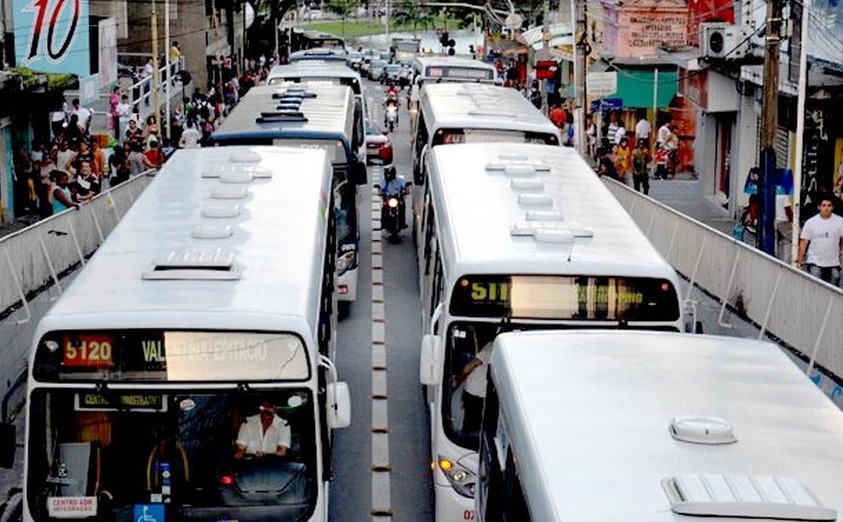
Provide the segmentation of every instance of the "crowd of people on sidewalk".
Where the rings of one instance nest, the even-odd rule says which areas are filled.
[[[14,143],[14,158],[16,217],[26,216],[27,221],[42,219],[72,207],[77,208],[97,195],[103,190],[118,185],[131,177],[161,166],[176,148],[197,148],[210,142],[211,134],[246,90],[266,78],[270,62],[249,60],[243,73],[239,76],[221,65],[231,63],[220,56],[221,71],[203,92],[198,88],[175,107],[168,127],[162,129],[153,114],[144,120],[119,86],[113,88],[109,99],[110,109],[106,122],[109,133],[97,133],[91,126],[94,112],[75,99],[50,114],[50,134],[28,144],[22,141]]]

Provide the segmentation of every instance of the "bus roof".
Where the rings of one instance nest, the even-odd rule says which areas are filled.
[[[289,59],[290,63],[297,63],[301,61],[324,61],[334,63],[340,63],[344,64],[347,60],[347,56],[344,50],[333,48],[313,48],[296,51],[290,54]],[[275,66],[279,68],[284,66]]]
[[[304,333],[308,325],[316,326],[328,216],[332,169],[324,151],[277,147],[240,147],[179,150],[169,160],[43,320],[45,330],[88,328],[185,328],[290,330]],[[259,176],[249,183],[249,172]]]
[[[469,83],[425,83],[421,91],[420,100],[422,112],[426,115],[425,121],[432,135],[436,130],[443,128],[505,129],[552,134],[557,137],[557,143],[561,143],[560,130],[517,90],[493,85]]]
[[[493,65],[480,61],[468,58],[453,56],[419,56],[415,58],[417,62],[424,67],[437,66],[445,66],[489,70],[496,71]]]
[[[630,276],[676,278],[675,274],[592,170],[573,148],[530,144],[485,143],[440,145],[428,153],[429,189],[432,195],[443,259],[449,274],[511,273],[514,267],[520,274],[561,274]]]
[[[652,332],[544,331],[497,336],[490,367],[502,408],[507,411],[508,434],[520,469],[531,470],[523,485],[534,520],[591,521],[595,520],[660,521],[691,520],[672,511],[662,481],[678,476],[686,499],[705,499],[687,486],[704,473],[713,489],[726,484],[723,475],[793,477],[815,493],[826,506],[837,508],[837,520],[843,520],[843,414],[774,344],[748,339]],[[683,442],[671,436],[673,425],[685,438],[704,437],[701,429],[673,419],[683,416],[720,418],[730,425],[738,442],[713,444]],[[797,516],[782,516],[781,507],[760,502],[754,519],[809,519]],[[726,502],[729,492],[720,489],[722,503],[702,503],[705,508],[723,510],[714,520],[739,520]],[[743,494],[752,489],[734,479]],[[775,510],[779,516],[757,516]]]
[[[309,83],[305,86],[290,84],[255,86],[243,97],[212,135],[214,141],[240,140],[247,136],[270,139],[334,139],[342,141],[350,154],[350,140],[353,135],[354,117],[354,98],[351,89],[345,86]],[[280,99],[272,97],[301,92],[302,88],[313,97],[304,97],[297,109],[301,116],[295,116],[283,121],[257,121],[263,112],[277,112]]]
[[[312,57],[303,62],[299,61],[273,67],[267,77],[267,84],[271,85],[280,81],[291,81],[297,83],[305,81],[312,82],[325,81],[336,79],[343,85],[350,83],[356,95],[361,93],[360,74],[347,66],[344,56],[339,60],[321,61],[321,58]],[[311,51],[298,51],[303,53]]]

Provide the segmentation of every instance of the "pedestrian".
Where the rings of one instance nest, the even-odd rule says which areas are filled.
[[[555,101],[552,105],[548,116],[551,121],[557,128],[562,129],[565,123],[566,119],[566,113],[559,102]]]
[[[657,146],[665,146],[667,143],[670,136],[670,120],[664,122],[657,132]]]
[[[182,54],[179,45],[178,41],[173,41],[169,51],[169,59],[171,64],[171,68],[170,73],[172,77],[179,71],[180,67],[180,61]],[[173,78],[173,83],[175,83],[175,78]]]
[[[787,260],[790,252],[790,247],[792,244],[792,231],[793,213],[791,201],[791,196],[784,194],[777,194],[775,201],[776,205],[775,220],[776,237],[777,241],[777,257],[782,260]]]
[[[640,139],[637,146],[632,153],[632,165],[633,185],[635,190],[641,192],[647,196],[649,192],[649,164],[651,159],[646,140]]]
[[[53,140],[57,140],[64,134],[68,113],[67,103],[63,101],[61,107],[51,113],[51,127]]]
[[[606,176],[617,181],[618,175],[614,163],[610,157],[609,157],[605,148],[599,147],[597,150],[597,159],[598,163],[597,168],[597,174],[600,176]]]
[[[636,144],[643,140],[647,149],[649,149],[651,127],[646,118],[646,110],[640,110],[638,115],[639,119],[635,127],[635,132]]]
[[[116,147],[108,159],[109,169],[111,173],[110,182],[110,187],[114,187],[129,179],[131,173],[131,169],[129,164],[127,152],[128,144],[126,145]]]
[[[834,205],[834,197],[830,195],[821,195],[818,207],[819,213],[805,222],[800,235],[799,249],[797,261],[797,265],[812,275],[835,286],[839,286],[840,280],[840,264],[841,244],[843,244],[843,218],[833,213]]]
[[[61,170],[55,170],[50,173],[49,199],[52,205],[52,214],[57,214],[69,208],[79,208],[78,203],[74,202],[72,198],[72,194],[69,188],[69,174]]]
[[[614,111],[610,111],[609,116],[608,123],[603,134],[605,143],[603,144],[604,148],[610,148],[612,144],[616,144],[615,138],[619,127],[618,122],[618,114]]]
[[[89,109],[81,105],[79,98],[72,100],[71,116],[75,114],[78,118],[78,125],[83,134],[87,133],[90,126],[92,111]]]
[[[187,120],[187,128],[183,131],[179,145],[181,148],[188,149],[199,148],[202,135],[200,131],[196,127],[194,120]]]
[[[625,135],[617,146],[616,159],[616,168],[618,172],[619,179],[624,183],[627,184],[628,180],[632,173],[632,154],[633,148],[629,142],[630,141]]]
[[[626,137],[626,131],[625,124],[623,120],[619,120],[617,123],[617,128],[614,135],[614,144],[620,145],[622,140]]]
[[[120,86],[114,86],[109,100],[110,106],[108,124],[108,128],[113,131],[115,139],[119,140],[120,134],[120,130],[119,120],[120,116],[119,112],[120,98]]]
[[[142,148],[144,141],[144,137],[143,132],[138,125],[136,117],[129,120],[129,125],[127,130],[126,130],[124,142],[135,143],[139,144]]]

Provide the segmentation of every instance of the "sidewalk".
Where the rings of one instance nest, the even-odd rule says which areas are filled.
[[[678,173],[674,179],[668,180],[650,180],[650,189],[649,196],[683,214],[732,237],[734,227],[738,223],[737,219],[732,217],[727,209],[720,207],[707,197],[703,195],[701,181],[695,178],[692,173]],[[782,244],[777,250],[779,250],[778,258],[786,262],[790,260],[790,242]],[[745,232],[742,240],[749,245],[755,247],[756,236],[749,232]]]

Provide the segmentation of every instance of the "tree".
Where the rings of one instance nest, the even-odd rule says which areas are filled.
[[[328,10],[339,15],[342,20],[342,36],[345,37],[345,24],[348,17],[358,6],[358,0],[331,0],[328,6]]]
[[[417,31],[419,27],[426,29],[435,22],[435,15],[425,8],[422,8],[412,0],[403,0],[402,4],[395,13],[393,17],[397,24],[405,26],[412,26],[414,39],[417,37]]]

